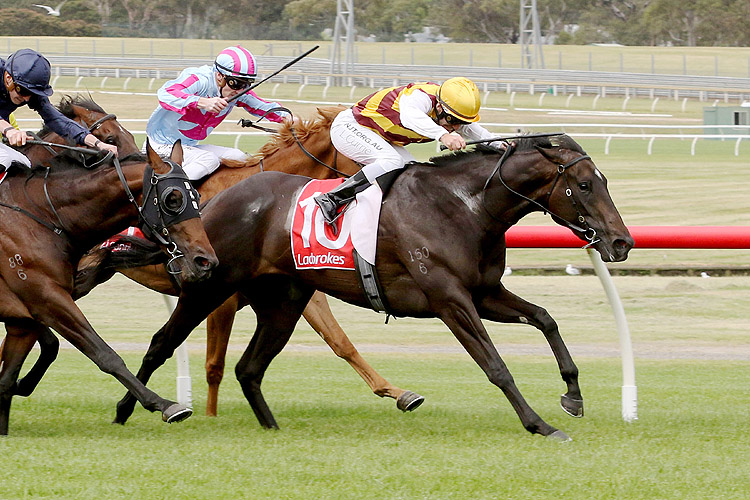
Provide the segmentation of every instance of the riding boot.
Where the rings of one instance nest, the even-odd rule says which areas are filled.
[[[355,198],[356,194],[364,190],[371,185],[362,171],[359,171],[334,189],[327,193],[320,194],[313,199],[319,207],[324,218],[331,225],[339,216],[338,209]]]

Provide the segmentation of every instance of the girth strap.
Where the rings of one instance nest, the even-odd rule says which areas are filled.
[[[353,256],[357,275],[360,285],[371,308],[377,312],[384,312],[390,315],[386,307],[384,294],[380,285],[375,268],[363,258],[359,254],[356,250],[353,250]]]

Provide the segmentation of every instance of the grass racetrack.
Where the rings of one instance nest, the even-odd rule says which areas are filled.
[[[508,263],[515,271],[504,280],[511,291],[546,308],[557,321],[579,369],[586,417],[573,420],[558,407],[563,387],[554,359],[541,334],[527,326],[485,324],[525,398],[545,420],[569,434],[574,441],[562,444],[526,433],[501,391],[491,385],[441,322],[398,318],[383,326],[383,316],[333,300],[333,312],[368,361],[394,385],[421,393],[427,400],[417,411],[403,415],[390,400],[377,399],[347,364],[335,358],[306,323],[300,323],[288,347],[272,364],[264,380],[264,392],[282,430],[261,430],[234,378],[233,368],[256,327],[251,311],[242,311],[235,324],[217,418],[204,417],[205,389],[203,370],[204,326],[189,338],[195,416],[182,423],[168,426],[139,406],[126,426],[109,425],[124,388],[76,351],[66,346],[35,393],[28,399],[14,398],[9,437],[0,438],[3,473],[0,477],[0,499],[445,499],[745,499],[750,478],[750,453],[747,427],[750,415],[750,318],[750,279],[746,274],[719,277],[719,269],[750,267],[750,250],[634,250],[626,262],[608,266],[612,269],[676,267],[709,272],[710,276],[614,276],[634,342],[640,420],[627,425],[620,416],[621,371],[614,319],[600,284],[594,276],[565,276],[565,264],[591,265],[581,250],[509,250]],[[582,144],[609,180],[609,190],[627,225],[750,225],[750,199],[747,194],[748,143],[743,140],[735,157],[735,141],[699,140],[693,157],[690,140],[657,139],[647,155],[648,139],[614,139],[605,155],[605,139],[578,137],[593,130],[569,125],[565,130]],[[627,114],[599,115],[623,110],[623,98],[602,98],[574,97],[569,108],[587,113],[568,118],[555,112],[567,107],[566,96],[512,96],[493,92],[484,104],[483,122],[505,124],[490,129],[506,135],[517,127],[546,132],[561,123],[700,125],[703,103],[661,100],[656,107],[650,99],[631,99]],[[90,321],[136,371],[149,338],[167,319],[162,298],[118,276],[78,302]],[[82,83],[102,106],[122,120],[145,120],[157,103],[147,80],[130,82],[128,93],[121,93],[123,81],[94,79]],[[311,117],[319,103],[351,102],[348,89],[330,89],[324,99],[321,88],[268,85],[257,90],[261,96],[277,99],[303,117]],[[175,369],[172,360],[148,384],[164,397],[174,397]],[[266,137],[242,137],[239,147],[254,152]],[[74,88],[74,79],[59,79],[53,101]],[[420,160],[435,154],[434,144],[411,149]],[[244,115],[236,111],[218,130],[240,130],[234,123]],[[524,224],[552,224],[548,217],[535,213]],[[214,135],[210,142],[232,146],[236,137]],[[559,268],[556,276],[535,275],[533,268]],[[133,131],[145,130],[145,122],[122,122]],[[30,110],[19,110],[19,119],[34,118]],[[357,89],[356,99],[370,90]]]
[[[434,320],[399,319],[383,326],[383,316],[333,301],[334,313],[371,364],[393,383],[426,396],[426,403],[413,413],[402,414],[391,400],[378,399],[343,361],[336,359],[306,324],[301,323],[286,350],[273,362],[264,380],[264,391],[281,428],[280,432],[260,429],[231,371],[255,328],[251,311],[241,311],[233,334],[217,418],[204,417],[205,385],[202,370],[203,327],[189,339],[195,415],[183,423],[168,426],[139,406],[125,427],[110,424],[122,387],[77,352],[67,347],[30,399],[15,399],[9,436],[0,440],[5,472],[0,481],[0,498],[157,499],[270,498],[514,498],[743,499],[750,474],[746,427],[750,400],[747,332],[750,285],[746,277],[615,277],[633,336],[639,397],[639,421],[624,424],[620,415],[621,372],[613,319],[596,278],[589,276],[510,276],[506,279],[509,289],[546,307],[557,321],[580,370],[586,417],[574,420],[559,409],[559,395],[565,390],[550,352],[539,332],[521,325],[487,325],[526,399],[543,418],[570,434],[574,441],[562,444],[526,433],[501,392],[491,385],[442,324]],[[99,332],[123,354],[130,369],[136,370],[150,332],[157,330],[166,315],[161,297],[118,277],[79,302]],[[163,396],[174,397],[175,365],[170,361],[148,384]]]

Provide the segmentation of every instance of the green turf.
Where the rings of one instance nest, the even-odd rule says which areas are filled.
[[[391,402],[368,394],[344,363],[323,354],[282,354],[269,371],[263,386],[282,430],[275,432],[260,429],[234,381],[224,384],[219,418],[197,416],[170,427],[140,407],[125,427],[108,424],[121,388],[75,352],[65,351],[32,398],[15,402],[10,436],[0,441],[5,472],[0,479],[0,499],[53,498],[99,499],[332,498],[405,499],[428,498],[519,498],[678,499],[745,499],[750,470],[745,432],[750,395],[745,382],[750,374],[745,362],[639,361],[639,421],[627,425],[620,417],[617,361],[591,358],[578,359],[587,413],[583,419],[572,419],[560,411],[557,398],[564,388],[551,358],[508,357],[507,362],[527,400],[547,421],[567,431],[575,440],[562,444],[526,433],[503,396],[465,356],[370,356],[383,372],[426,396],[427,402],[415,413],[401,414]],[[163,392],[172,391],[172,372],[157,374],[152,386]],[[193,356],[194,375],[201,361]]]

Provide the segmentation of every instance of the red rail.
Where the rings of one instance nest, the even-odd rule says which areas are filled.
[[[629,226],[628,228],[635,242],[635,248],[690,249],[750,249],[750,227],[746,226]],[[571,248],[582,247],[585,243],[573,234],[569,229],[559,226],[513,226],[506,234],[506,243],[508,247],[523,248]]]

